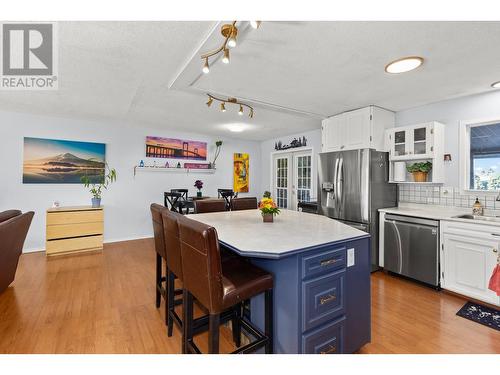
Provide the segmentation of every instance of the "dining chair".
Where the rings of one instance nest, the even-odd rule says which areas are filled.
[[[188,189],[171,189],[171,192],[176,192],[181,194],[181,196],[178,201],[179,205],[183,211],[182,213],[185,214],[193,213],[194,211],[194,205],[193,201],[188,198]]]
[[[258,207],[257,198],[255,197],[245,197],[241,198],[233,198],[231,201],[231,210],[234,211],[242,210],[257,209]]]
[[[236,197],[237,197],[237,192],[236,195],[232,189],[218,189],[218,198],[221,198],[225,200],[226,204],[226,210],[230,210],[231,204],[231,200]]]
[[[193,297],[208,311],[208,353],[219,353],[219,331],[221,320],[220,316],[223,311],[232,310],[236,313],[237,324],[233,325],[233,338],[237,339],[237,349],[232,353],[250,353],[264,347],[266,353],[273,353],[273,275],[254,265],[239,258],[232,258],[222,263],[221,259],[217,231],[212,227],[186,217],[181,217],[178,222],[179,228],[183,282],[183,351],[189,353],[201,353],[193,340],[194,335],[193,324]],[[241,304],[245,301],[264,292],[264,333],[241,314]],[[241,328],[256,340],[244,346],[240,346]]]
[[[218,212],[222,212],[227,210],[227,205],[225,200],[223,199],[206,199],[202,200],[197,200],[194,202],[195,208],[195,213],[205,213]]]
[[[163,262],[167,263],[167,258],[164,235],[162,214],[164,211],[171,212],[168,208],[155,203],[150,205],[153,226],[154,240],[156,255],[156,279],[155,283],[156,299],[156,308],[159,308],[161,304],[161,297],[165,298],[165,322],[168,326],[167,316],[168,310],[167,302],[168,298],[167,291],[167,287],[163,288],[163,282],[167,286],[168,267],[167,265],[166,276],[163,276]]]
[[[177,192],[164,192],[164,206],[170,210],[178,213],[183,214],[182,207],[182,206],[179,201],[181,199],[182,195],[181,193]]]

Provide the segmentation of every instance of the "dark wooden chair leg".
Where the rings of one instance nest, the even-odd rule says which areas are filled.
[[[268,289],[265,293],[265,335],[267,336],[268,340],[266,344],[265,349],[266,354],[273,354],[273,289]]]
[[[173,332],[173,321],[172,314],[174,310],[175,306],[175,276],[173,272],[167,270],[167,292],[166,315],[167,333],[168,337],[171,337]]]
[[[188,346],[188,343],[191,343],[193,339],[193,299],[192,295],[188,291],[184,289],[183,292],[183,322],[182,353],[192,354],[192,353]]]
[[[155,287],[156,293],[156,308],[159,308],[161,303],[161,291],[160,293],[161,288],[162,268],[162,257],[158,254],[156,254],[156,283]]]
[[[240,320],[241,318],[242,304],[239,304],[235,306],[233,314],[234,314],[232,320],[232,330],[233,340],[236,347],[240,347],[241,345],[241,325]]]
[[[218,354],[219,352],[219,332],[220,318],[220,314],[210,314],[209,317],[209,349],[208,347],[209,354]]]

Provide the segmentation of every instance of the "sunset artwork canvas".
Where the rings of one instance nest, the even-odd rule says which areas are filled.
[[[198,141],[176,139],[174,138],[164,138],[162,137],[146,136],[146,157],[180,159],[207,160],[207,143]]]
[[[95,143],[63,140],[47,139],[24,137],[23,183],[31,184],[44,183],[81,183],[82,176],[87,175],[93,183],[102,182],[104,174],[105,164],[105,153],[106,145],[101,143]]]

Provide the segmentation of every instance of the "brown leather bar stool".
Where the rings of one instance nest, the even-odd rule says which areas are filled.
[[[183,281],[183,319],[184,325],[183,350],[188,353],[201,353],[193,341],[193,297],[209,311],[209,353],[219,353],[219,336],[220,314],[225,310],[232,308],[241,311],[241,302],[265,292],[265,332],[263,333],[249,321],[239,315],[236,327],[233,326],[233,334],[242,328],[257,338],[254,342],[239,348],[232,353],[248,353],[264,347],[266,353],[273,353],[273,278],[271,274],[239,258],[233,258],[221,263],[218,237],[215,228],[185,217],[178,219],[181,248]]]
[[[223,199],[206,199],[202,200],[197,200],[194,202],[195,206],[195,213],[202,213],[221,212],[226,211],[226,201]]]
[[[241,198],[233,198],[231,201],[231,210],[234,211],[243,210],[256,209],[258,208],[257,199],[256,197],[245,197]]]
[[[180,214],[169,210],[163,209],[162,214],[165,245],[167,257],[167,314],[168,336],[172,336],[173,330],[173,324],[177,325],[182,332],[183,328],[183,321],[175,311],[175,306],[179,304],[182,300],[175,300],[175,295],[179,294],[183,291],[175,288],[175,278],[183,282],[181,251],[179,233],[179,227],[178,220],[184,216]],[[194,320],[193,324],[195,333],[201,332],[207,329],[208,321],[208,315]],[[232,320],[234,326],[236,323],[236,311],[225,311],[222,320],[225,321]],[[233,336],[236,343],[236,337]]]
[[[166,261],[167,260],[165,244],[162,214],[163,211],[168,211],[167,208],[153,202],[150,207],[152,217],[154,236],[156,255],[156,280],[155,284],[156,294],[156,308],[159,308],[161,303],[161,296],[163,296],[167,302],[167,289],[162,286],[163,281],[167,284],[166,276],[163,276],[163,267],[162,260]],[[167,315],[168,311],[166,302],[165,311],[166,318],[165,322],[167,325]]]

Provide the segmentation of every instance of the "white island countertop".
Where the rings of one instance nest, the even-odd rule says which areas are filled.
[[[294,253],[311,249],[326,244],[369,236],[369,234],[324,216],[283,209],[280,215],[274,216],[274,223],[264,223],[260,211],[256,209],[252,210],[232,211],[189,215],[188,217],[214,227],[217,231],[220,242],[242,255],[266,258],[279,258]]]

